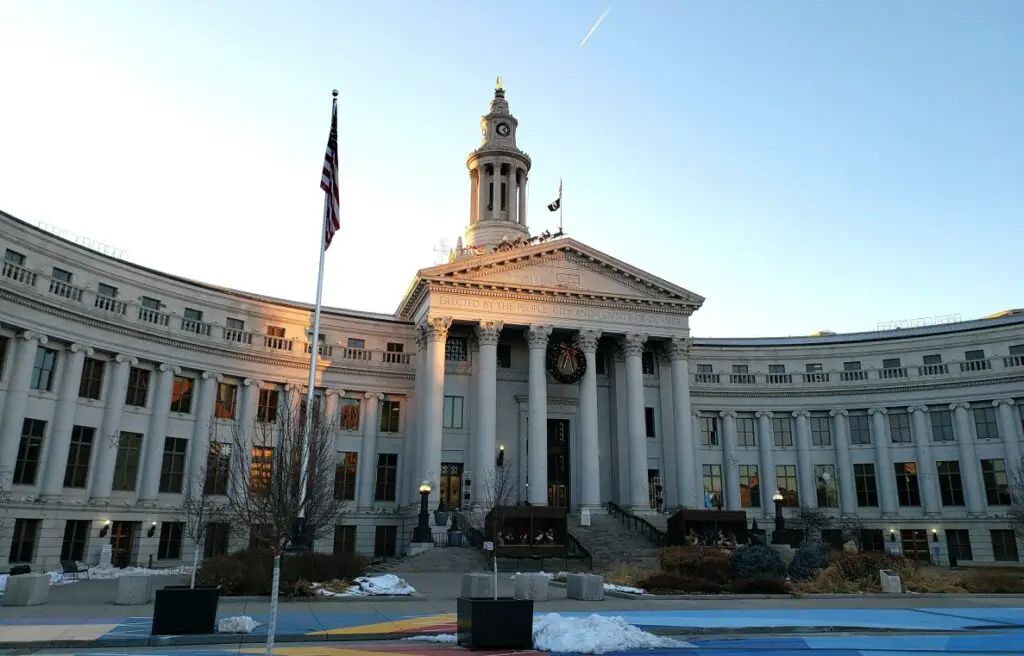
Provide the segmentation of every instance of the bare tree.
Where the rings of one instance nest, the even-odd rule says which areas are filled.
[[[186,482],[182,497],[181,514],[183,519],[185,535],[192,544],[194,551],[190,586],[194,589],[201,552],[204,548],[208,530],[211,523],[224,522],[229,517],[227,496],[231,472],[231,459],[232,445],[219,442],[216,438],[216,422],[211,418],[209,433],[209,452],[197,471],[193,472]]]
[[[791,521],[793,527],[803,531],[805,541],[820,542],[822,531],[831,525],[832,519],[826,511],[820,508],[800,507],[793,517]]]
[[[1010,498],[1010,509],[1008,513],[1008,518],[1010,523],[1017,535],[1024,537],[1024,457],[1012,466],[1008,479],[1008,490]]]

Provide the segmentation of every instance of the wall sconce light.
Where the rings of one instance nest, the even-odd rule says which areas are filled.
[[[147,532],[147,537],[152,538],[154,535],[156,531],[157,527],[157,522],[153,521],[149,528]]]
[[[932,530],[932,538],[933,542],[937,543],[938,541],[938,531],[935,527]]]
[[[890,528],[890,541],[895,543],[896,539],[896,533],[895,529]]]
[[[502,467],[504,463],[504,455],[505,457],[504,444],[499,447],[499,452],[496,461],[496,467]]]
[[[110,520],[105,520],[100,530],[99,535],[100,538],[104,538],[108,535],[111,523]]]

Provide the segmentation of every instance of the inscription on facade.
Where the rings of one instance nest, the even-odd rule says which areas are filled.
[[[490,300],[447,295],[437,295],[432,297],[432,305],[491,313],[514,315],[528,315],[585,321],[610,322],[625,324],[673,327],[685,327],[684,317],[668,315],[605,309],[561,304],[550,304],[521,301]]]

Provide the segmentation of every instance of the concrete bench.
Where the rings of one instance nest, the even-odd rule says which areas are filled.
[[[880,569],[879,573],[881,588],[883,593],[894,594],[900,594],[903,592],[901,578],[894,570]]]
[[[604,599],[604,584],[603,579],[600,575],[588,574],[567,574],[567,597],[571,599],[591,601],[600,601]]]
[[[117,595],[115,599],[115,605],[144,605],[152,602],[154,594],[152,576],[146,575],[127,575],[117,578]]]
[[[538,601],[547,601],[550,579],[546,576],[542,574],[532,573],[519,573],[514,576],[514,598],[518,599]]]
[[[47,574],[24,574],[9,576],[4,594],[0,599],[0,604],[7,606],[33,606],[47,603],[51,577]]]
[[[494,579],[493,575],[488,573],[471,573],[462,575],[461,586],[461,596],[464,598],[493,598],[495,594]]]

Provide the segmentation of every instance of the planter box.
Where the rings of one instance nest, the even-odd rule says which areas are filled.
[[[206,635],[215,633],[216,619],[219,597],[219,586],[198,586],[192,589],[187,586],[167,586],[156,591],[151,635]]]
[[[446,526],[449,518],[449,513],[445,511],[434,511],[434,518],[435,526],[440,527]]]
[[[490,649],[516,649],[529,650],[533,648],[532,631],[534,602],[530,600],[523,600],[508,598],[474,598],[460,597],[457,601],[457,645],[475,650]]]
[[[460,531],[449,531],[447,535],[448,539],[448,547],[461,547],[463,544],[463,533]]]

